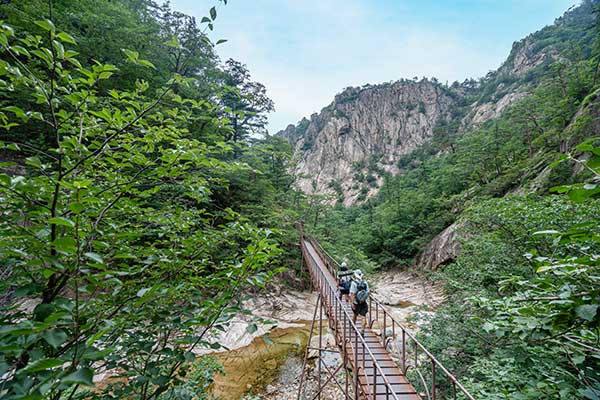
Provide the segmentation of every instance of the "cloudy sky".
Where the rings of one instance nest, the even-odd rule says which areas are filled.
[[[436,77],[442,82],[462,81],[470,77],[477,78],[498,67],[509,53],[512,43],[552,22],[579,0],[229,0],[227,5],[219,5],[213,40],[228,39],[217,48],[222,60],[233,58],[247,64],[254,80],[262,82],[275,103],[276,111],[269,116],[269,129],[272,134],[331,103],[334,95],[346,87],[378,83],[417,76]],[[170,0],[173,8],[201,19],[217,0]]]

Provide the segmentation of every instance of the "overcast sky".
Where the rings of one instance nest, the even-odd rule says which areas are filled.
[[[361,86],[417,76],[436,77],[442,82],[477,78],[498,67],[508,55],[513,42],[551,23],[579,0],[229,0],[226,6],[220,5],[212,39],[228,39],[217,48],[222,61],[232,58],[247,64],[253,78],[266,86],[268,95],[274,100],[276,111],[269,116],[269,131],[274,133],[329,104],[336,93],[349,86]],[[201,19],[217,1],[213,0],[170,0],[173,8]]]

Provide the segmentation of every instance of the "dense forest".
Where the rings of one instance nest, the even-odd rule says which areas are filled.
[[[214,28],[219,2],[201,21],[147,0],[20,1],[3,2],[0,6],[0,155],[0,294],[0,397],[4,399],[74,399],[81,398],[180,399],[202,398],[217,364],[208,359],[197,360],[193,351],[209,345],[209,336],[225,328],[231,316],[241,312],[238,302],[245,292],[260,290],[276,273],[299,264],[294,226],[304,204],[303,196],[291,188],[292,179],[285,170],[291,147],[280,138],[265,135],[266,113],[274,108],[263,85],[252,80],[246,65],[235,60],[220,61],[207,34]],[[119,377],[104,387],[92,387],[93,378],[106,372]]]
[[[501,68],[480,79],[441,87],[454,96],[463,95],[463,109],[457,109],[452,121],[444,121],[435,128],[433,138],[397,163],[402,172],[394,176],[388,174],[377,196],[351,208],[338,205],[321,212],[313,230],[335,255],[349,257],[356,266],[411,269],[418,255],[434,236],[453,223],[460,229],[462,250],[457,258],[435,270],[419,271],[435,281],[443,282],[447,296],[446,305],[438,310],[420,337],[463,380],[478,399],[600,399],[600,279],[598,272],[600,257],[600,147],[598,119],[600,115],[600,17],[597,2],[585,1],[549,26],[528,37],[534,47],[559,52],[556,56],[519,77],[507,73]],[[497,100],[515,88],[528,94],[500,116],[480,126],[465,128],[463,119],[469,105]]]
[[[240,304],[246,294],[263,290],[276,278],[279,285],[300,285],[297,221],[304,219],[307,231],[318,237],[333,255],[367,271],[409,269],[432,238],[454,223],[461,232],[461,252],[455,259],[435,269],[414,271],[444,285],[446,301],[424,324],[419,338],[479,399],[600,399],[600,10],[597,1],[587,0],[529,38],[540,49],[552,49],[555,56],[518,78],[500,68],[481,79],[438,86],[461,101],[451,120],[438,123],[430,140],[398,161],[399,175],[387,175],[377,195],[351,207],[325,204],[322,197],[297,191],[291,174],[292,146],[280,137],[267,134],[267,115],[276,106],[242,61],[219,59],[216,48],[225,40],[211,39],[220,9],[228,0],[218,0],[200,21],[151,0],[9,0],[0,3],[0,399],[210,399],[209,387],[220,366],[212,357],[196,357],[197,349],[220,346],[209,338],[226,329],[233,316],[248,313]],[[463,123],[470,104],[494,101],[515,89],[527,94],[497,118],[475,127]],[[98,386],[99,377],[108,375],[115,378]]]

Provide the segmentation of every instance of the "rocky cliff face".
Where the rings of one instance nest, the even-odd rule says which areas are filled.
[[[566,51],[561,39],[580,29],[582,42],[589,41],[587,30],[580,27],[591,24],[590,4],[569,11],[552,25],[530,35],[514,44],[505,62],[497,69],[479,80],[467,80],[461,84],[456,83],[449,87],[427,80],[417,81],[405,80],[387,84],[346,89],[335,97],[334,101],[320,112],[278,133],[295,146],[295,171],[298,188],[309,194],[325,195],[330,203],[340,202],[346,205],[354,204],[375,194],[382,183],[384,174],[399,172],[397,164],[400,157],[410,152],[431,137],[437,124],[451,121],[458,124],[459,131],[466,131],[499,117],[512,105],[522,99],[554,63],[569,62],[562,58],[560,49]]]
[[[306,193],[324,195],[329,203],[341,202],[345,205],[351,205],[376,194],[386,173],[394,174],[399,172],[397,164],[401,156],[409,153],[433,136],[435,126],[461,116],[460,129],[464,131],[498,117],[513,104],[527,95],[527,85],[523,85],[523,76],[547,61],[556,60],[559,54],[551,49],[536,47],[533,39],[529,37],[514,44],[510,55],[500,68],[480,81],[472,80],[446,87],[433,80],[402,80],[387,84],[348,88],[336,96],[333,102],[319,113],[306,118],[278,133],[294,146],[295,163],[293,171],[297,178],[296,186]],[[466,99],[473,98],[473,92],[490,92],[491,86],[493,95],[480,97],[468,107],[464,105]]]
[[[418,269],[427,269],[434,270],[441,266],[454,260],[459,255],[461,248],[460,239],[462,234],[461,230],[466,226],[463,222],[456,222],[449,226],[436,236],[431,241],[421,252],[415,259],[413,266]]]
[[[515,43],[507,61],[498,69],[479,82],[472,80],[446,87],[433,80],[402,80],[387,84],[348,88],[336,96],[333,102],[319,113],[306,118],[278,133],[294,146],[294,173],[297,177],[296,186],[306,193],[323,195],[330,204],[337,202],[349,205],[359,202],[377,193],[386,173],[395,174],[399,172],[397,164],[401,156],[408,154],[433,136],[435,125],[447,123],[460,116],[460,130],[464,131],[498,117],[513,104],[527,95],[527,85],[522,84],[522,76],[546,61],[555,59],[557,55],[549,49],[536,50],[530,38]],[[474,97],[472,92],[489,90],[490,85],[493,89],[493,96],[482,96],[470,105],[464,106],[465,100]]]
[[[490,81],[496,81],[500,78],[500,83],[493,87],[493,96],[489,99],[482,99],[472,104],[462,122],[463,129],[482,124],[489,120],[499,118],[507,108],[527,95],[527,74],[546,63],[550,63],[559,59],[559,52],[553,47],[540,48],[534,34],[513,44],[512,50],[507,59],[498,70],[491,73],[486,78]]]
[[[305,119],[279,133],[294,145],[296,162],[294,172],[297,177],[297,186],[306,193],[329,195],[329,202],[340,201],[347,206],[375,194],[383,180],[384,173],[398,173],[397,162],[401,156],[410,152],[433,135],[433,129],[439,121],[449,121],[456,102],[452,92],[433,81],[423,80],[419,82],[411,81],[399,81],[394,83],[374,86],[367,85],[361,88],[349,88],[337,96],[334,101],[319,114],[313,114],[310,120]]]

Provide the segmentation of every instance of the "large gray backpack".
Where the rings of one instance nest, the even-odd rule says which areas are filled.
[[[359,304],[367,303],[366,302],[369,296],[369,289],[368,284],[364,281],[362,281],[357,283],[357,292],[355,296],[356,302]]]

